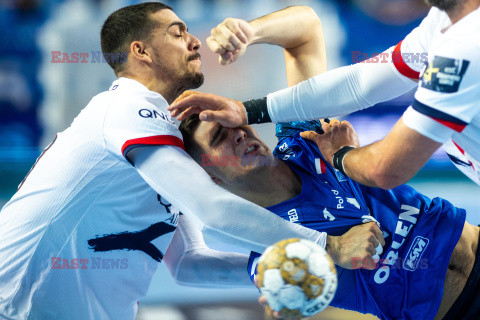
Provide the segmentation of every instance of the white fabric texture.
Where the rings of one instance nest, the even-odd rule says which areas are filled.
[[[331,70],[311,78],[295,86],[272,93],[267,96],[267,103],[269,115],[274,123],[293,121],[313,120],[348,114],[374,105],[380,102],[386,101],[405,93],[417,86],[415,82],[399,74],[391,62],[386,63],[360,63]],[[389,54],[393,48],[384,52]]]
[[[196,287],[219,288],[246,287],[252,287],[253,285],[248,275],[247,268],[249,256],[244,254],[231,252],[222,252],[208,248],[204,241],[202,233],[196,227],[192,221],[182,214],[179,219],[177,228],[164,258],[165,263],[169,269],[172,276],[178,284]]]

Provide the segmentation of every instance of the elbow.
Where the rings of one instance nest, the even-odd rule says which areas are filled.
[[[408,180],[400,173],[395,171],[390,168],[383,166],[374,167],[370,176],[371,184],[375,187],[387,190],[392,189],[398,186],[407,182]]]

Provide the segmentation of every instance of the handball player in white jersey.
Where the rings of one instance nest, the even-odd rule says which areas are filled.
[[[442,145],[456,166],[472,180],[480,185],[480,36],[480,0],[426,0],[433,6],[428,15],[403,41],[376,57],[365,62],[329,71],[290,88],[273,93],[262,99],[252,100],[244,103],[208,94],[200,94],[188,97],[172,105],[169,109],[180,121],[193,113],[200,113],[200,120],[218,121],[224,126],[235,127],[249,123],[284,122],[299,120],[310,120],[347,114],[396,97],[418,86],[413,102],[389,134],[382,140],[361,148],[351,148],[353,136],[352,132],[340,130],[336,124],[323,123],[325,134],[305,133],[303,137],[315,140],[326,159],[336,168],[362,184],[385,188],[392,188],[408,181],[426,162],[437,148]],[[217,51],[223,64],[233,62],[240,51],[231,51],[223,44],[218,46]]]
[[[69,128],[59,134],[41,155],[12,198],[0,211],[0,319],[134,319],[138,302],[146,293],[153,275],[169,244],[178,221],[186,219],[171,204],[191,219],[190,224],[219,239],[260,253],[268,246],[283,238],[294,237],[306,238],[324,245],[327,235],[288,222],[251,203],[236,196],[215,185],[206,172],[184,152],[181,134],[168,115],[167,106],[185,90],[199,87],[203,81],[199,49],[200,41],[189,33],[186,26],[170,8],[160,3],[145,3],[123,8],[111,14],[102,27],[101,42],[103,53],[118,78],[108,90],[94,97]],[[242,255],[226,254],[226,259],[245,259]],[[235,280],[233,274],[222,281]]]

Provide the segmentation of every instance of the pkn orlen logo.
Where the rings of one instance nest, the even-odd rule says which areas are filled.
[[[409,250],[403,263],[403,264],[404,269],[411,271],[415,271],[417,268],[422,256],[426,250],[427,246],[428,248],[429,241],[428,239],[420,236],[417,236],[414,241]]]

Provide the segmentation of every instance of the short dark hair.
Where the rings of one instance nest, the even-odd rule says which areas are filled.
[[[193,136],[200,123],[199,114],[192,114],[181,122],[179,128],[180,132],[182,133],[185,150],[195,161],[200,162],[200,155],[202,151],[199,145],[194,140]]]
[[[116,74],[123,70],[128,55],[130,43],[137,40],[148,40],[151,36],[153,30],[158,24],[149,16],[160,10],[168,9],[172,11],[171,7],[159,2],[146,2],[140,4],[128,6],[122,8],[112,13],[105,21],[101,30],[101,47],[103,55]],[[112,56],[121,57],[118,59],[112,59]]]

